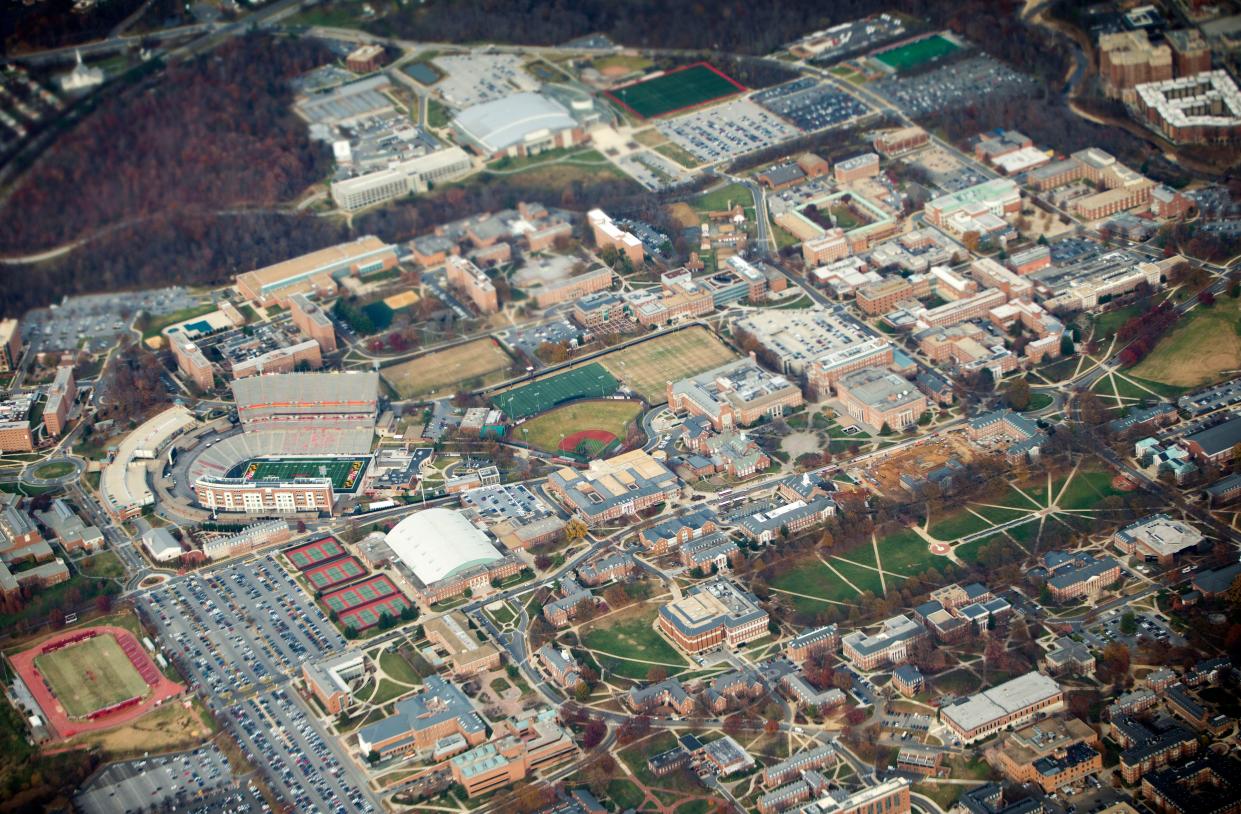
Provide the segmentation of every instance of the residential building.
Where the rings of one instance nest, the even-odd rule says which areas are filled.
[[[370,73],[378,70],[385,60],[385,50],[382,45],[374,44],[363,44],[349,53],[346,58],[346,68],[350,71],[360,74]]]
[[[682,716],[691,714],[697,704],[676,678],[668,678],[663,681],[643,687],[632,687],[625,698],[629,706],[636,711],[649,711],[662,706],[670,707]]]
[[[658,556],[678,547],[713,534],[719,530],[715,513],[708,506],[698,506],[685,513],[662,520],[641,530],[638,537],[640,543],[651,553]]]
[[[1008,781],[1014,783],[1033,783],[1049,794],[1064,786],[1081,782],[1088,776],[1102,770],[1103,766],[1099,737],[1091,727],[1076,718],[1046,718],[1020,728],[1004,736],[1001,742],[987,750],[987,757],[1003,774]]]
[[[1070,672],[1081,675],[1089,675],[1094,672],[1096,661],[1094,656],[1089,647],[1084,644],[1066,636],[1055,639],[1051,649],[1046,652],[1041,661],[1041,665],[1047,670],[1049,674],[1056,675]]]
[[[333,324],[331,320],[318,304],[309,299],[305,294],[299,293],[289,297],[289,305],[292,321],[305,336],[317,343],[322,353],[332,353],[338,348]]]
[[[942,708],[940,717],[956,737],[966,744],[979,740],[1007,726],[1021,724],[1031,719],[1039,712],[1047,713],[1058,707],[1063,703],[1063,691],[1054,680],[1038,672],[1031,672]]]
[[[1241,787],[1237,779],[1241,774],[1241,768],[1234,759],[1209,753],[1182,764],[1146,774],[1141,781],[1142,796],[1153,810],[1162,814],[1235,814],[1241,810]]]
[[[1179,725],[1172,725],[1158,732],[1135,718],[1126,718],[1123,725],[1126,736],[1125,747],[1119,757],[1119,772],[1127,783],[1136,783],[1143,775],[1197,755],[1199,744],[1195,733]]]
[[[820,769],[834,765],[839,759],[839,755],[831,744],[826,744],[796,753],[785,759],[764,768],[762,775],[763,785],[770,788],[782,785],[799,776],[805,771]]]
[[[1098,41],[1100,75],[1108,89],[1118,95],[1141,84],[1171,79],[1173,75],[1173,62],[1171,49],[1165,44],[1153,45],[1144,30],[1139,30],[1100,34]]]
[[[1213,70],[1175,79],[1154,82],[1137,86],[1137,110],[1148,125],[1175,143],[1230,144],[1241,138],[1241,94],[1231,76],[1225,70]]]
[[[910,664],[900,664],[892,672],[892,687],[905,697],[911,697],[922,691],[925,687],[925,678],[918,668]]]
[[[1172,52],[1175,76],[1181,77],[1194,75],[1211,70],[1212,59],[1210,46],[1197,28],[1164,31],[1165,40]]]
[[[63,365],[58,368],[53,381],[49,387],[43,413],[43,421],[46,432],[51,438],[56,438],[63,434],[72,408],[76,399],[77,391],[72,365]]]
[[[600,250],[611,248],[629,260],[633,267],[638,268],[642,266],[645,252],[641,241],[631,233],[618,228],[609,216],[601,210],[594,209],[587,213],[587,221],[591,228],[596,245]]]
[[[446,277],[448,284],[458,291],[463,292],[478,312],[485,315],[495,313],[499,308],[496,288],[486,273],[467,258],[459,256],[450,256],[445,261]]]
[[[580,680],[580,665],[568,649],[557,649],[549,643],[542,646],[535,654],[545,671],[556,685],[564,689],[573,689]]]
[[[199,391],[210,392],[214,385],[214,372],[211,364],[199,346],[186,333],[179,331],[168,335],[170,348],[179,370]]]
[[[801,665],[813,656],[833,653],[840,643],[840,635],[837,625],[831,624],[802,633],[790,640],[784,647],[784,654],[795,664]]]
[[[20,360],[22,343],[19,319],[0,319],[0,373],[15,370]]]

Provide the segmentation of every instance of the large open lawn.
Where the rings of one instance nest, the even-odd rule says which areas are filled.
[[[811,557],[800,561],[775,576],[770,583],[772,587],[779,590],[821,599],[839,602],[850,601],[857,598],[857,593],[834,572],[817,559]],[[823,607],[815,605],[804,609],[814,612],[821,611]],[[791,597],[795,604],[798,597]]]
[[[562,438],[583,430],[601,430],[623,440],[628,427],[641,412],[641,403],[629,400],[591,400],[571,404],[556,408],[527,421],[515,430],[514,438],[527,442],[533,447],[549,452],[557,452]]]
[[[664,403],[666,399],[666,383],[697,374],[735,359],[736,355],[716,337],[704,328],[692,327],[651,339],[602,356],[598,360],[615,377],[652,405]]]
[[[1196,387],[1220,380],[1228,372],[1241,368],[1241,300],[1221,296],[1211,308],[1199,306],[1190,311],[1171,332],[1162,339],[1145,359],[1131,369],[1132,375],[1146,380],[1181,387]]]
[[[480,387],[503,380],[508,374],[513,359],[492,339],[480,339],[475,341],[427,354],[381,369],[381,375],[402,399],[432,399],[452,395],[461,387]]]
[[[744,90],[742,86],[706,63],[697,63],[650,79],[644,80],[610,91],[607,95],[635,114],[643,118],[656,117],[732,95]]]
[[[639,662],[649,662],[676,667],[685,665],[683,657],[652,627],[657,611],[653,606],[649,611],[615,614],[592,624],[580,637],[586,647],[599,653]],[[643,675],[650,665],[645,663],[642,668]]]
[[[69,716],[78,718],[134,697],[145,696],[149,687],[133,666],[115,638],[110,635],[98,635],[86,640],[34,658],[34,663]]]
[[[703,194],[694,200],[692,205],[694,209],[700,212],[723,211],[738,204],[748,207],[753,205],[753,197],[749,188],[739,183],[732,183]]]
[[[928,543],[911,530],[907,529],[878,540],[879,557],[883,571],[905,576],[921,574],[931,567],[940,567],[947,561],[943,558],[930,553]]]
[[[992,524],[965,508],[961,508],[943,517],[933,518],[927,530],[931,535],[940,540],[951,541],[984,530]]]

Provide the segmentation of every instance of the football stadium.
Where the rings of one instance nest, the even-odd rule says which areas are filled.
[[[721,99],[745,91],[745,87],[705,62],[700,62],[683,67],[649,79],[645,79],[616,89],[607,93],[609,97],[631,112],[644,119],[659,117]]]
[[[241,512],[259,516],[302,512],[331,514],[338,496],[358,494],[370,471],[370,452],[378,407],[379,377],[375,371],[346,373],[298,373],[257,376],[233,381],[232,387],[242,432],[223,438],[199,452],[187,469],[199,504],[214,511]]]

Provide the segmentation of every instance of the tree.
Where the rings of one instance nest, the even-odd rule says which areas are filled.
[[[1060,354],[1067,357],[1073,355],[1075,352],[1075,345],[1072,336],[1066,332],[1062,336],[1060,344]]]
[[[565,540],[570,543],[574,543],[581,540],[585,537],[589,530],[585,523],[579,518],[574,517],[569,520],[564,529]]]
[[[879,434],[881,436],[888,436],[892,434],[892,430],[886,420],[882,425]]]
[[[601,719],[597,718],[593,718],[587,723],[583,732],[582,745],[586,751],[590,751],[599,745],[603,740],[606,735],[607,729],[606,723]]]
[[[649,683],[658,683],[668,678],[668,672],[666,668],[660,665],[653,665],[647,672],[646,678]]]
[[[1121,633],[1127,636],[1131,636],[1135,634],[1138,626],[1136,616],[1133,611],[1126,610],[1122,615],[1120,622],[1120,629]]]
[[[1015,410],[1022,411],[1028,408],[1030,403],[1030,386],[1028,381],[1024,378],[1017,378],[1010,381],[1007,386],[1005,396],[1006,400],[1010,407]]]
[[[764,727],[764,733],[770,736],[777,734],[779,731],[779,721],[773,718],[766,720]]]

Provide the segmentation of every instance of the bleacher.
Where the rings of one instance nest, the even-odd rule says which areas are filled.
[[[239,463],[257,457],[283,455],[344,455],[369,453],[373,434],[371,428],[328,428],[315,426],[296,430],[273,430],[238,434],[217,442],[201,454],[189,467],[189,479],[191,483],[204,476],[223,477]]]

